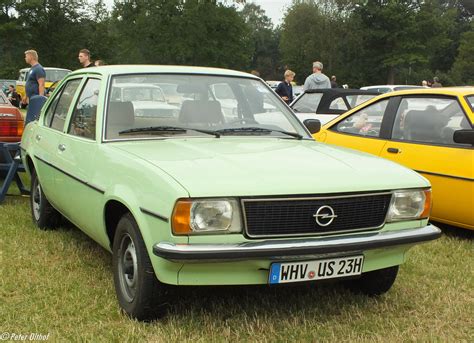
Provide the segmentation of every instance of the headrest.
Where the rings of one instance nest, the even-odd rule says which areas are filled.
[[[107,116],[107,125],[112,126],[123,126],[123,129],[131,128],[134,123],[134,110],[133,106],[131,102],[110,102],[109,104]]]

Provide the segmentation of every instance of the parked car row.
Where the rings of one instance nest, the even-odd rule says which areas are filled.
[[[39,119],[27,125],[21,143],[23,162],[31,176],[31,209],[33,220],[39,228],[54,228],[64,216],[111,253],[115,288],[120,306],[131,317],[147,320],[160,316],[166,303],[170,301],[168,285],[217,285],[282,284],[332,279],[344,281],[351,289],[370,295],[380,295],[391,288],[410,248],[417,244],[438,238],[442,231],[428,223],[431,207],[431,186],[427,179],[414,171],[385,159],[340,147],[318,143],[310,134],[317,134],[321,126],[318,120],[306,119],[303,124],[285,103],[258,77],[240,72],[210,68],[166,66],[105,66],[75,71],[65,77],[43,107]],[[368,113],[374,120],[374,130],[385,132],[385,120],[376,123],[375,114]],[[174,107],[171,115],[161,115],[164,103]],[[352,110],[357,111],[366,104],[378,103],[375,97]],[[346,106],[357,105],[346,96],[341,102]]]

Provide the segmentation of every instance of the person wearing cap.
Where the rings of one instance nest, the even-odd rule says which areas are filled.
[[[304,91],[311,89],[320,89],[331,88],[331,83],[329,79],[326,75],[322,73],[323,68],[323,64],[321,62],[317,61],[313,63],[313,74],[309,75],[306,79],[303,87]]]

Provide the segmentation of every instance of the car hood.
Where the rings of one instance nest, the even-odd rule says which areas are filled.
[[[371,155],[310,140],[283,139],[260,137],[222,137],[220,138],[207,138],[169,139],[110,143],[111,147],[125,151],[135,158],[143,159],[167,173],[183,186],[192,197],[218,196],[289,195],[369,191],[421,187],[430,186],[423,177],[408,169],[392,162]]]

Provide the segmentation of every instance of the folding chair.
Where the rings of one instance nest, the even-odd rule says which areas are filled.
[[[0,189],[0,203],[3,201],[11,184],[14,179],[22,195],[30,194],[28,193],[30,192],[26,189],[21,180],[18,173],[21,172],[25,172],[25,168],[21,162],[20,151],[20,143],[0,143],[0,153],[3,157],[3,163],[0,163],[0,171],[7,172],[6,177],[3,182]]]

